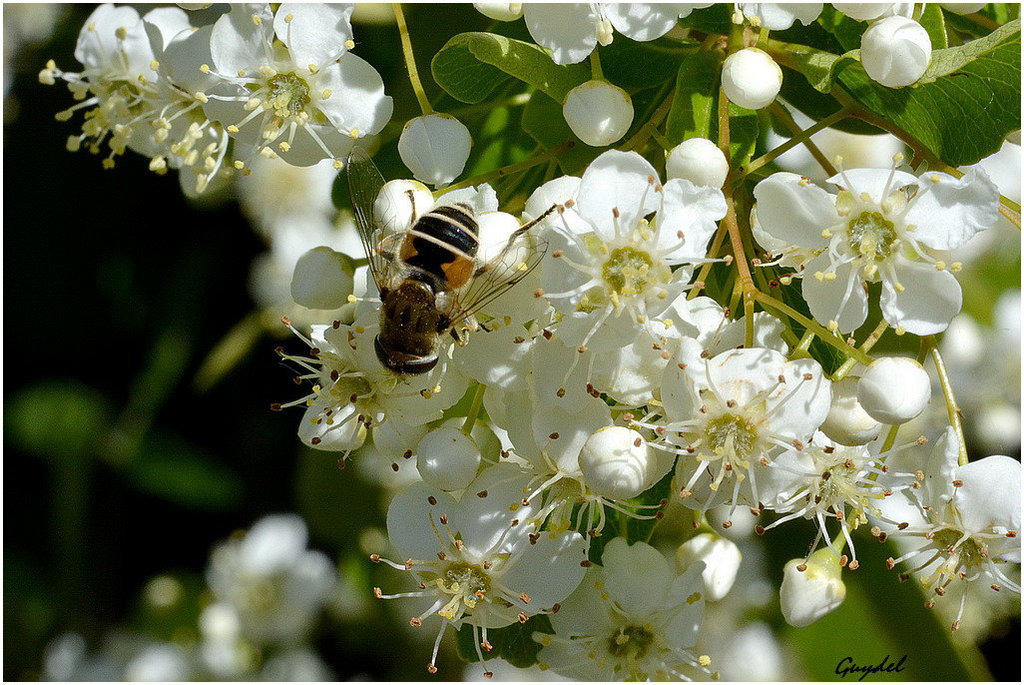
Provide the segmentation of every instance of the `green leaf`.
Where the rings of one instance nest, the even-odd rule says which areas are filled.
[[[144,441],[137,458],[126,464],[124,473],[140,489],[185,507],[210,511],[231,509],[238,504],[243,493],[243,484],[234,472],[216,461],[215,457],[175,435],[167,432],[155,432]]]
[[[535,92],[524,108],[521,124],[523,129],[546,150],[571,138],[577,141],[576,145],[557,158],[557,162],[564,175],[580,175],[589,162],[599,155],[602,149],[591,147],[578,141],[565,121],[562,112],[562,105],[541,92]]]
[[[862,35],[868,26],[867,22],[863,22],[852,19],[841,13],[829,5],[825,5],[818,19],[818,24],[835,37],[841,45],[843,50],[852,50],[859,49]]]
[[[435,55],[431,63],[431,70],[435,81],[455,99],[472,104],[482,102],[510,76],[542,91],[561,103],[570,89],[590,79],[590,69],[584,65],[556,65],[543,47],[491,33],[471,32],[456,35]]]
[[[775,42],[771,43],[773,53],[788,67],[799,71],[814,89],[822,93],[829,93],[832,88],[835,70],[842,60],[851,59],[860,52],[856,50],[840,55],[799,44]]]
[[[718,91],[721,56],[718,52],[702,51],[688,57],[680,64],[677,75],[674,99],[666,121],[666,136],[671,143],[677,144],[689,138],[698,137],[709,138],[715,113],[715,99]]]
[[[499,656],[516,668],[527,668],[538,663],[537,655],[542,646],[532,638],[534,633],[555,634],[547,615],[539,614],[529,618],[525,623],[515,623],[506,627],[495,629],[488,629],[488,641],[492,646],[492,650],[488,652],[481,650],[482,655],[486,661]],[[472,625],[465,623],[457,634],[457,647],[460,658],[467,662],[478,662],[476,639]]]
[[[938,4],[927,4],[919,20],[918,21],[928,33],[931,42],[932,50],[938,50],[948,48],[948,39],[942,9]]]
[[[730,102],[729,107],[730,163],[733,168],[743,167],[749,163],[755,150],[760,130],[758,112],[742,108]],[[712,139],[717,140],[718,132],[717,116],[713,119],[712,134]],[[718,105],[716,97],[715,108],[716,113]]]
[[[783,81],[780,96],[786,103],[802,112],[813,120],[818,121],[834,114],[842,108],[841,104],[832,97],[813,88],[801,74],[781,64],[783,72]],[[851,133],[866,135],[883,133],[880,129],[858,119],[851,117],[834,124],[832,128]],[[788,129],[781,127],[777,132],[787,137],[792,135]]]
[[[648,88],[671,80],[676,77],[680,62],[696,51],[696,46],[683,46],[679,42],[665,38],[660,38],[653,41],[641,42],[634,41],[623,35],[617,35],[612,43],[607,46],[599,48],[600,62],[604,76],[614,84],[628,90]]]
[[[951,166],[970,164],[998,151],[1006,135],[1020,128],[1021,112],[1020,48],[1020,20],[1015,20],[984,38],[961,46],[933,52],[931,65],[919,84],[911,88],[889,89],[872,82],[859,63],[845,61],[836,68],[837,80],[861,105],[905,131],[936,156]]]
[[[7,438],[14,446],[42,457],[62,457],[79,458],[94,453],[105,434],[112,416],[112,409],[100,392],[77,381],[52,379],[41,381],[21,391],[7,402],[4,413]]]

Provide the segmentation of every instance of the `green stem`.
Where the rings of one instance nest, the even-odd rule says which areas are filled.
[[[771,113],[775,116],[791,131],[794,136],[804,136],[803,143],[807,149],[830,177],[836,175],[838,172],[831,162],[813,142],[807,134],[799,126],[785,107],[776,101],[769,106]],[[844,109],[821,121],[828,121],[840,114],[845,114],[846,110]],[[815,128],[812,126],[809,130]]]
[[[959,440],[959,452],[958,461],[961,466],[968,464],[968,458],[959,409],[949,378],[938,348],[932,344],[930,352],[933,358],[945,399],[948,417],[950,424],[954,429]]]
[[[603,72],[601,66],[598,50],[595,48],[590,54],[590,62],[592,74],[592,80],[604,80]]]
[[[483,384],[477,384],[470,408],[467,414],[466,420],[463,426],[462,431],[466,436],[470,436],[483,404],[484,394],[487,387]]]
[[[823,119],[799,134],[792,137],[781,145],[753,160],[742,170],[740,175],[744,177],[762,167],[768,164],[820,131],[850,116],[849,111],[845,108]]]
[[[393,3],[392,7],[400,35],[404,58],[411,84],[420,106],[423,115],[431,115],[434,111],[426,95],[419,77],[408,30],[400,3]]]
[[[865,353],[869,352],[888,327],[887,322],[883,319],[869,335],[859,349]],[[851,358],[842,364],[833,375],[833,381],[836,382],[843,379],[856,365],[858,361]]]
[[[471,178],[449,186],[444,190],[448,192],[460,188],[470,187],[505,177],[523,171],[557,157],[574,146],[575,141],[567,140],[543,153],[519,163],[500,168]]]
[[[866,366],[871,364],[873,359],[865,353],[850,345],[846,341],[835,335],[816,322],[804,316],[786,304],[758,291],[753,297],[766,308],[771,308],[801,324],[806,328],[812,330],[824,342],[832,346]]]

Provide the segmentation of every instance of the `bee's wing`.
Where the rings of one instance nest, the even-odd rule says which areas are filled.
[[[369,156],[363,148],[355,147],[347,159],[347,176],[352,206],[356,224],[368,261],[369,269],[379,290],[386,286],[384,274],[392,257],[389,252],[395,242],[393,236],[389,236],[374,223],[374,203],[385,183],[384,179]]]
[[[448,313],[449,320],[455,325],[484,307],[519,282],[538,266],[548,247],[548,243],[545,239],[527,233],[525,227],[512,234],[508,242],[498,255],[489,262],[479,267],[471,280],[453,301],[451,309]]]

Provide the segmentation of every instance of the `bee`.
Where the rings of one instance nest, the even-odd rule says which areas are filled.
[[[529,240],[526,232],[556,209],[554,205],[537,218],[519,227],[492,259],[481,263],[478,257],[480,243],[479,228],[473,208],[463,203],[442,204],[417,217],[411,193],[408,198],[413,210],[409,225],[400,230],[387,229],[374,221],[374,203],[385,181],[365,152],[357,148],[348,158],[347,176],[356,223],[366,254],[370,271],[380,294],[380,328],[374,342],[376,355],[383,366],[400,375],[414,375],[429,372],[438,362],[438,350],[442,339],[448,332],[462,346],[465,342],[458,329],[464,324],[471,330],[476,327],[474,313],[518,283],[538,265],[546,251],[546,242],[542,239]]]

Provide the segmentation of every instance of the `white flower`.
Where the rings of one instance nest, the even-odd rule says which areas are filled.
[[[480,449],[472,438],[455,427],[440,427],[427,433],[418,444],[416,450],[418,472],[425,482],[435,488],[447,491],[462,490],[474,479],[481,462],[481,454]]]
[[[868,523],[868,514],[880,520],[885,520],[882,503],[896,492],[919,488],[920,484],[914,475],[890,469],[885,463],[892,454],[923,443],[924,439],[894,448],[875,457],[864,446],[854,447],[832,444],[823,433],[816,433],[811,442],[802,449],[790,449],[775,458],[759,482],[759,505],[784,515],[766,527],[756,526],[755,530],[760,535],[791,520],[803,518],[815,521],[818,533],[811,545],[812,551],[823,538],[830,554],[840,559],[839,564],[854,569],[860,567],[851,532]],[[826,525],[829,519],[835,519],[839,529],[836,535],[830,534]],[[849,545],[851,559],[840,551],[844,543]],[[838,546],[833,541],[839,535],[843,536]]]
[[[792,559],[785,565],[783,579],[780,589],[780,603],[782,612],[786,622],[795,627],[803,627],[809,625],[840,606],[845,598],[846,589],[841,577],[841,568],[839,560],[835,553],[828,549],[823,549],[816,552],[806,559]]]
[[[720,148],[707,138],[692,138],[682,142],[667,153],[666,162],[666,172],[669,179],[678,178],[686,179],[698,186],[722,187],[729,172],[729,164]]]
[[[863,445],[875,439],[881,431],[881,423],[868,414],[861,405],[857,398],[858,379],[848,376],[833,385],[832,405],[826,418],[821,427],[822,432],[832,440],[843,445]]]
[[[900,16],[893,16],[874,22],[864,33],[861,40],[861,62],[869,77],[880,84],[892,88],[897,88],[911,85],[921,78],[929,65],[932,51],[930,38],[926,30],[917,22],[912,19]]]
[[[414,178],[437,187],[449,183],[461,174],[469,157],[472,140],[468,128],[451,115],[439,113],[412,118],[405,124],[398,143],[398,150],[403,163],[412,171]]]
[[[219,83],[208,93],[207,114],[225,124],[241,150],[236,150],[236,166],[250,162],[256,154],[278,155],[291,164],[307,167],[324,159],[341,160],[348,152],[357,138],[379,132],[392,114],[391,98],[384,95],[382,78],[367,62],[349,52],[353,44],[349,20],[353,5],[310,5],[283,3],[272,15],[269,6],[236,5],[214,23],[210,38],[211,64],[200,65],[200,71],[214,75]]]
[[[911,572],[918,573],[926,590],[933,591],[937,595],[929,600],[929,607],[938,597],[945,596],[953,583],[962,583],[960,608],[951,628],[956,631],[963,615],[968,585],[975,582],[989,583],[992,589],[1020,593],[1020,587],[1003,572],[999,564],[1020,561],[1021,486],[1019,461],[1005,456],[990,456],[962,466],[958,465],[959,443],[954,429],[949,428],[937,444],[925,468],[926,480],[917,500],[916,509],[909,512],[909,520],[890,530],[889,535],[914,545],[914,549],[897,558],[886,560],[890,569],[903,561],[914,560]],[[901,579],[906,579],[911,573],[901,573]]]
[[[455,370],[448,372],[447,358],[426,374],[413,377],[396,375],[379,363],[374,350],[374,339],[379,329],[376,311],[366,311],[351,324],[314,325],[309,340],[293,330],[311,349],[311,357],[288,355],[279,350],[281,357],[298,365],[304,372],[298,378],[312,382],[311,393],[286,404],[272,406],[275,410],[300,405],[308,407],[299,427],[299,437],[304,443],[318,449],[348,453],[362,445],[368,428],[389,424],[396,440],[395,448],[399,454],[412,451],[423,434],[416,429],[423,424],[441,418],[441,412],[455,403],[466,390],[466,380]]]
[[[925,335],[942,331],[961,307],[961,288],[945,263],[929,256],[929,250],[947,250],[961,245],[976,233],[993,225],[997,217],[998,191],[985,174],[975,169],[959,180],[942,173],[926,172],[919,179],[895,169],[849,169],[828,180],[841,188],[835,196],[790,173],[779,172],[758,184],[753,191],[757,200],[757,218],[763,230],[784,243],[819,251],[806,265],[802,291],[814,318],[843,333],[857,329],[867,316],[867,296],[860,282],[882,281],[881,307],[885,320],[899,330]],[[959,263],[952,263],[950,270],[959,270]]]
[[[269,516],[258,521],[244,537],[226,542],[212,550],[206,579],[215,597],[228,605],[238,616],[241,634],[261,643],[299,641],[312,626],[314,619],[337,582],[338,573],[333,563],[322,553],[307,549],[307,530],[303,520],[294,514]]]
[[[674,573],[669,562],[654,548],[642,542],[629,545],[624,538],[615,538],[605,546],[602,559],[603,567],[591,568],[577,589],[550,618],[555,634],[535,636],[543,646],[538,656],[540,667],[574,679],[594,681],[690,679],[683,673],[690,666],[707,672],[708,657],[695,658],[689,651],[696,643],[704,608],[702,562],[696,562],[682,574]]]
[[[689,15],[692,10],[710,6],[714,3],[524,3],[523,10],[526,24],[531,36],[540,45],[551,50],[555,64],[573,64],[585,60],[598,44],[607,45],[613,40],[613,28],[635,41],[650,41],[665,35],[675,26],[678,19]]]
[[[858,383],[857,400],[867,414],[881,423],[892,425],[905,423],[921,414],[927,406],[931,393],[931,387],[927,372],[923,368],[920,363],[908,358],[894,357],[883,357],[874,361],[862,375]]]
[[[757,48],[746,48],[733,53],[726,58],[722,70],[722,89],[730,101],[746,109],[756,110],[767,106],[773,102],[780,91],[783,77],[781,69],[767,53]]]
[[[576,533],[558,534],[537,530],[525,522],[532,510],[520,500],[529,476],[514,466],[502,463],[486,469],[467,487],[460,500],[426,483],[416,483],[393,500],[388,510],[387,525],[390,541],[407,562],[393,563],[374,554],[372,558],[413,574],[421,590],[388,596],[375,587],[375,595],[382,598],[410,597],[427,599],[427,608],[409,622],[418,627],[435,612],[442,620],[428,668],[434,673],[438,647],[447,626],[471,625],[480,661],[484,661],[480,649],[490,651],[486,630],[529,620],[530,616],[550,610],[576,588],[584,574],[585,551],[582,537]]]
[[[572,316],[573,324],[563,321],[558,330],[564,341],[581,352],[562,376],[567,380],[579,361],[604,369],[586,358],[589,348],[597,353],[618,350],[646,334],[645,344],[659,343],[670,324],[660,318],[684,289],[689,269],[672,270],[673,266],[704,262],[707,244],[716,229],[715,222],[726,214],[721,190],[695,186],[684,179],[672,179],[662,186],[653,167],[637,153],[607,151],[591,163],[580,180],[566,176],[543,185],[527,200],[526,215],[536,216],[555,203],[559,210],[541,223],[550,229],[550,259],[542,263],[543,294],[559,311]],[[654,212],[653,222],[645,217]]]
[[[677,564],[684,570],[699,561],[705,565],[702,575],[707,601],[718,601],[727,595],[736,579],[742,559],[742,554],[735,543],[714,533],[702,533],[691,538],[681,545],[676,552]]]
[[[789,28],[798,19],[803,26],[808,25],[815,21],[822,11],[823,3],[817,2],[805,2],[803,3],[738,3],[744,15],[752,25],[763,27],[770,30],[783,30]]]
[[[633,122],[634,112],[631,99],[626,91],[606,81],[600,80],[590,80],[570,90],[563,105],[563,115],[572,132],[586,144],[595,147],[600,147],[612,144],[621,139],[629,129]]]
[[[795,448],[801,451],[827,415],[831,399],[830,383],[816,361],[808,359],[790,361],[774,350],[752,348],[728,351],[709,359],[696,342],[684,340],[674,364],[667,365],[662,381],[661,396],[662,410],[639,424],[656,430],[666,448],[679,454],[677,473],[680,495],[686,504],[705,510],[719,502],[719,493],[732,505],[729,517],[742,500],[755,507],[761,499],[757,482],[779,451]],[[699,483],[701,491],[691,500]]]

